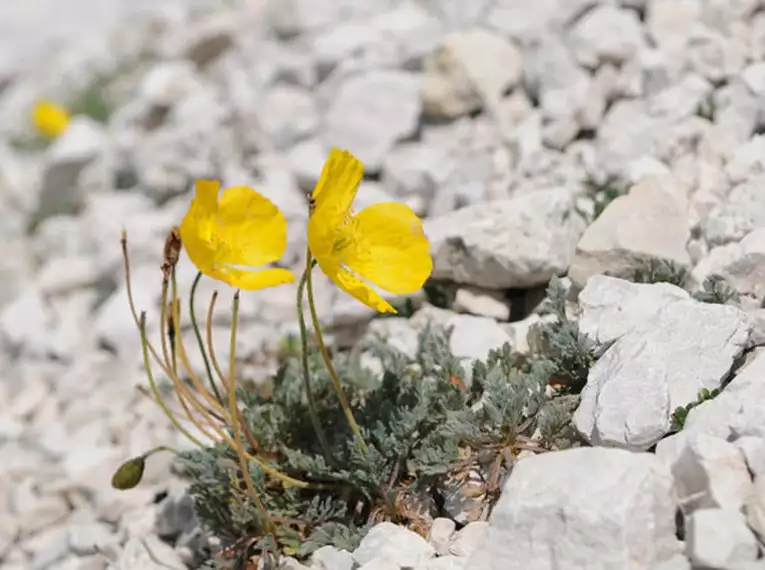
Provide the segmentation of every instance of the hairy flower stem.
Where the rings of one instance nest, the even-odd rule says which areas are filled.
[[[222,404],[223,400],[222,396],[213,377],[210,363],[196,318],[194,305],[196,290],[202,276],[202,272],[198,272],[194,280],[190,291],[189,306],[189,313],[192,326],[204,363],[209,382],[213,390],[218,401]]]
[[[349,425],[354,434],[356,435],[360,449],[365,453],[368,448],[355,419],[340,382],[339,378],[333,365],[323,338],[317,313],[315,306],[311,276],[313,265],[313,260],[309,252],[307,263],[306,274],[306,281],[308,296],[309,308],[316,337],[322,357],[331,379],[333,387],[337,395]]]
[[[311,265],[312,261],[310,252],[307,252],[307,263],[305,271],[299,283],[297,291],[297,307],[298,321],[301,338],[302,373],[310,418],[315,432],[322,448],[325,459],[331,465],[335,464],[326,435],[320,423],[312,390],[310,374],[308,362],[308,336],[302,301],[305,287],[308,276],[311,270]]]
[[[236,337],[238,325],[239,299],[239,290],[234,294],[233,307],[233,313],[230,340],[230,353],[228,399],[235,448],[246,487],[252,499],[263,518],[265,528],[273,537],[274,543],[278,548],[278,535],[268,512],[253,486],[249,471],[249,467],[243,446],[241,428],[238,419],[238,408],[236,398]]]

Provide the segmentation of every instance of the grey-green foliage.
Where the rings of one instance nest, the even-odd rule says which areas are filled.
[[[656,259],[644,260],[636,269],[633,276],[633,281],[637,283],[668,283],[687,289],[689,285],[688,272],[684,267],[670,260]],[[718,275],[711,275],[704,280],[701,290],[692,293],[692,297],[701,302],[721,304],[738,304],[740,300],[740,294],[726,282],[724,278]]]
[[[590,213],[578,210],[579,214],[590,223],[597,219],[605,210],[611,202],[627,193],[629,189],[625,182],[618,177],[614,176],[610,176],[604,180],[597,180],[593,178],[588,178],[583,182],[588,189],[588,193],[592,200],[592,212]]]
[[[717,388],[710,390],[705,388],[700,390],[696,400],[684,406],[680,406],[675,409],[671,417],[671,431],[676,432],[683,429],[688,415],[692,409],[703,403],[716,397],[721,393],[721,389]]]
[[[335,364],[369,449],[362,453],[346,424],[319,356],[311,353],[309,361],[318,413],[328,437],[333,457],[324,458],[310,421],[295,351],[285,351],[285,359],[273,380],[273,394],[265,400],[253,391],[239,391],[247,427],[271,463],[293,477],[329,486],[325,489],[288,489],[265,477],[255,462],[249,465],[254,486],[277,524],[280,548],[304,557],[326,544],[353,550],[371,524],[385,519],[415,527],[427,516],[455,516],[442,510],[441,484],[450,476],[472,470],[480,472],[487,480],[486,499],[490,505],[517,452],[528,442],[544,451],[578,444],[570,416],[579,398],[575,393],[592,361],[585,345],[566,317],[541,329],[545,344],[529,359],[513,354],[507,345],[473,365],[469,388],[465,388],[465,365],[449,351],[448,331],[429,329],[422,332],[414,359],[396,350],[379,337],[365,347],[382,362],[384,372],[380,378],[362,368],[355,354],[335,354]],[[182,460],[192,481],[190,489],[200,521],[226,545],[239,545],[239,558],[274,547],[257,510],[239,491],[225,460],[235,458],[225,446],[183,453]],[[567,393],[551,397],[548,387],[555,375],[572,380]],[[552,312],[560,311],[560,291],[553,285]],[[542,438],[532,443],[531,436],[538,429]]]
[[[578,393],[585,385],[589,370],[594,363],[594,357],[591,343],[584,335],[580,334],[577,323],[566,315],[566,290],[559,279],[553,279],[548,288],[546,301],[542,313],[554,317],[553,321],[536,325],[530,335],[531,347],[537,358],[551,363],[554,368],[551,372],[553,383],[563,385],[568,393]]]
[[[725,304],[732,303],[739,303],[740,299],[739,293],[728,284],[722,276],[712,275],[705,279],[702,285],[702,290],[694,293],[693,296],[696,300],[707,303]]]
[[[688,276],[688,272],[684,267],[671,260],[651,258],[640,263],[634,272],[633,279],[634,283],[669,283],[683,288],[687,284]]]
[[[711,122],[714,122],[717,111],[717,103],[714,97],[714,92],[712,92],[702,101],[697,104],[696,111],[696,116],[703,118]]]

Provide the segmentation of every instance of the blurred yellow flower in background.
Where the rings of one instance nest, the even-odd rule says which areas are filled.
[[[283,255],[287,245],[286,220],[278,208],[269,200],[249,187],[238,186],[225,189],[218,201],[220,185],[217,181],[197,180],[196,193],[182,222],[180,230],[183,245],[190,259],[201,273],[240,289],[253,290],[274,286],[295,281],[291,271],[279,268],[254,269],[275,261]]]
[[[32,121],[36,129],[44,136],[51,139],[60,135],[66,128],[69,122],[70,116],[68,111],[61,106],[51,101],[45,100],[36,102],[32,110]]]
[[[406,204],[390,202],[374,204],[357,213],[353,213],[352,204],[363,176],[363,164],[349,152],[333,148],[324,166],[319,180],[313,192],[313,208],[308,225],[308,241],[310,250],[323,272],[339,287],[364,304],[380,312],[397,312],[371,285],[394,294],[411,294],[420,289],[432,272],[432,261],[429,242],[423,232],[421,220]]]

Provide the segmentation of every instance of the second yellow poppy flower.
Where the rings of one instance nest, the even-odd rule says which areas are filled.
[[[225,189],[218,201],[220,185],[217,181],[197,180],[196,193],[180,227],[182,242],[189,257],[199,271],[208,276],[240,289],[253,290],[293,282],[295,277],[289,270],[278,268],[255,269],[280,259],[287,246],[286,220],[278,208],[266,198],[249,187],[238,186]]]
[[[371,285],[394,294],[411,294],[420,289],[432,272],[432,261],[428,239],[423,232],[421,220],[406,204],[391,202],[373,204],[357,213],[352,212],[352,204],[363,176],[363,164],[349,152],[332,148],[313,193],[314,206],[308,224],[308,243],[312,254],[323,272],[339,287],[364,304],[380,312],[397,312]]]

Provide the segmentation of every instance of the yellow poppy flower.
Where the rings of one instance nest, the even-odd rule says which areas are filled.
[[[67,110],[51,101],[44,100],[36,103],[32,111],[32,121],[36,129],[47,138],[54,138],[60,135],[66,128],[70,118]]]
[[[394,294],[410,294],[420,289],[432,272],[432,262],[429,243],[423,232],[421,221],[409,207],[403,204],[390,202],[374,204],[354,214],[351,207],[363,175],[363,164],[349,152],[333,148],[324,166],[319,180],[313,192],[313,208],[308,225],[308,243],[312,254],[323,272],[339,287],[366,305],[380,312],[397,312],[371,285]]]
[[[275,261],[281,257],[287,245],[286,221],[283,215],[273,203],[251,188],[240,186],[225,189],[218,201],[220,184],[216,181],[198,180],[194,197],[180,227],[182,243],[189,257],[199,271],[208,276],[240,289],[251,290],[274,286],[294,281],[294,276],[290,271],[278,268],[254,269]]]

